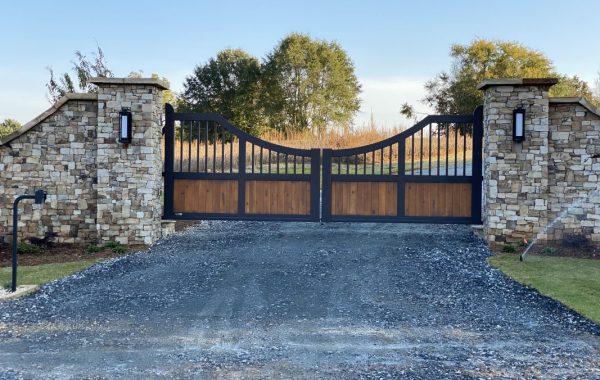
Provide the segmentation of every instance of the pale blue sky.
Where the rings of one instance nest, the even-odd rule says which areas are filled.
[[[389,126],[404,123],[398,111],[403,102],[408,101],[427,111],[418,101],[424,96],[423,83],[438,72],[450,68],[449,48],[452,43],[467,43],[477,37],[518,41],[543,52],[551,58],[559,72],[578,75],[592,84],[600,67],[600,1],[513,0],[495,1],[311,1],[125,1],[100,0],[96,1],[23,1],[0,2],[0,121],[9,116],[26,123],[48,107],[45,85],[48,78],[47,65],[59,73],[69,69],[76,49],[88,53],[94,50],[97,43],[103,48],[110,66],[118,77],[142,69],[145,74],[157,73],[169,79],[175,92],[182,88],[182,81],[194,68],[224,48],[242,48],[261,59],[282,37],[291,32],[302,32],[321,39],[336,40],[346,49],[355,64],[357,77],[363,86],[363,106],[356,119],[358,125],[368,119],[371,110],[377,123]]]

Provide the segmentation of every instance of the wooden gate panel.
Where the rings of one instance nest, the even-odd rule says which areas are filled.
[[[416,217],[471,217],[471,183],[406,183],[405,188],[405,215]]]
[[[332,185],[332,215],[347,215],[358,216],[362,215],[371,216],[397,216],[397,184],[393,182],[334,182]]]
[[[174,211],[178,213],[203,213],[226,214],[232,214],[237,213],[238,199],[238,189],[236,180],[180,180],[175,180],[174,187],[174,192],[175,196],[174,203]]]
[[[265,181],[247,180],[245,193],[246,197],[245,206],[245,213],[250,214],[296,215],[310,215],[311,203],[311,183],[308,181]]]

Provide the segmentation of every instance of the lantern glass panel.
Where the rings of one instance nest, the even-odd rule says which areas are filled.
[[[523,137],[524,133],[524,114],[520,112],[517,112],[515,116],[515,124],[516,122],[515,129],[515,133],[516,137]]]
[[[128,138],[128,118],[126,114],[125,115],[121,115],[121,123],[120,138],[123,140],[127,140]]]

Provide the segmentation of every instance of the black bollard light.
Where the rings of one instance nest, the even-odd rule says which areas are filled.
[[[34,199],[35,204],[42,204],[45,202],[47,195],[46,191],[40,189],[36,190],[34,195],[22,195],[17,197],[14,202],[13,209],[13,225],[12,248],[12,280],[11,291],[14,292],[16,291],[17,283],[17,246],[18,212],[18,204],[21,200],[26,199]]]

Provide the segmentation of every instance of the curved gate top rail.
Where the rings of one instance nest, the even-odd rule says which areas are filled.
[[[319,221],[320,150],[316,149],[298,149],[274,144],[255,137],[230,124],[225,118],[215,113],[176,113],[168,103],[165,107],[165,182],[164,217],[170,219],[214,219]]]
[[[482,143],[482,128],[483,110],[480,105],[472,115],[429,115],[412,127],[392,137],[372,144],[354,148],[334,150],[323,149],[323,196],[322,217],[323,221],[362,221],[452,223],[481,223]]]

